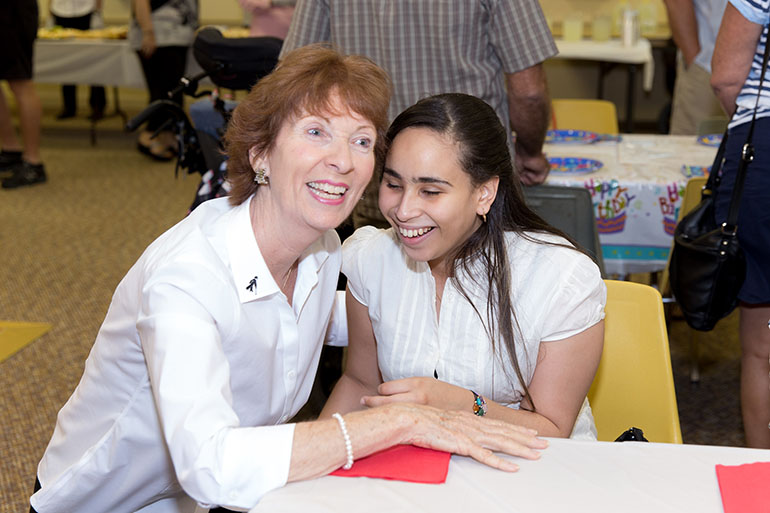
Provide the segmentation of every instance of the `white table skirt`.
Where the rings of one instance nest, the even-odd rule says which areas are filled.
[[[695,136],[680,136],[623,134],[621,142],[602,142],[591,144],[546,144],[544,150],[548,157],[580,157],[600,160],[604,165],[599,171],[589,174],[577,175],[550,173],[547,183],[557,185],[580,186],[587,188],[592,193],[605,267],[608,273],[652,272],[665,268],[672,241],[672,237],[687,179],[682,172],[682,165],[710,166],[716,153],[716,148],[699,144]]]
[[[33,68],[35,81],[40,83],[101,85],[144,89],[146,86],[139,58],[127,40],[74,39],[60,40],[37,39],[35,43]],[[194,59],[191,48],[187,57],[185,76],[191,77],[201,72],[201,68]],[[206,79],[200,83],[211,86],[211,82]]]
[[[493,513],[540,513],[544,512],[597,513],[610,512],[637,513],[722,513],[723,509],[715,469],[716,464],[732,465],[770,460],[770,451],[740,448],[631,442],[622,443],[592,442],[553,439],[538,461],[515,459],[521,468],[517,473],[507,473],[491,469],[465,457],[452,456],[447,481],[439,486],[364,478],[328,477],[287,485],[266,495],[250,513],[325,513],[423,512],[428,513],[474,512]]]
[[[139,59],[126,40],[92,40],[36,40],[34,52],[34,80],[41,83],[76,84],[84,84],[144,88],[145,84]]]

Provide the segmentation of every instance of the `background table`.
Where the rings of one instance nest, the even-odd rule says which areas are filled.
[[[589,144],[546,144],[544,150],[548,157],[579,157],[595,159],[604,163],[600,170],[590,174],[571,174],[551,172],[546,183],[558,185],[583,186],[592,193],[605,267],[608,273],[623,275],[634,272],[653,272],[663,269],[666,264],[681,201],[687,179],[682,172],[682,165],[710,166],[718,148],[698,144],[696,136],[645,135],[623,134],[620,142],[601,142]]]
[[[583,442],[551,438],[551,444],[538,461],[515,459],[521,468],[517,473],[507,473],[488,468],[468,458],[452,456],[447,481],[439,486],[364,478],[353,478],[329,476],[309,481],[293,483],[265,495],[251,513],[270,513],[340,512],[344,513],[407,512],[441,513],[479,511],[486,513],[582,512],[665,513],[674,512],[723,513],[715,467],[716,463],[731,465],[770,460],[770,451],[764,450],[708,446],[645,443]]]
[[[643,72],[642,82],[644,90],[648,92],[652,89],[654,73],[654,61],[650,41],[641,37],[634,46],[623,46],[620,40],[615,39],[602,42],[587,40],[573,41],[555,40],[559,53],[553,58],[560,59],[566,59],[595,61],[599,63],[599,75],[597,97],[603,99],[603,87],[605,75],[617,64],[625,64],[628,71],[625,132],[633,132],[633,113],[636,76],[637,67],[642,66]]]
[[[100,40],[96,39],[78,40],[39,40],[35,41],[34,62],[34,81],[43,83],[82,84],[144,88],[145,84],[138,56],[130,47],[127,40]]]

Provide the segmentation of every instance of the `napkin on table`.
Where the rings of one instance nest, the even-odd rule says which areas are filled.
[[[770,462],[758,462],[733,466],[716,465],[716,472],[725,513],[770,513],[770,466]]]
[[[350,477],[368,477],[422,483],[439,484],[445,482],[451,454],[446,452],[422,448],[410,445],[398,445],[357,460],[350,470],[338,469],[330,475]]]

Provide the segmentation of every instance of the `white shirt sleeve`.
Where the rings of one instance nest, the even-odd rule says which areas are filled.
[[[590,258],[573,250],[561,250],[563,255],[570,257],[559,266],[562,272],[556,273],[553,285],[555,291],[548,305],[544,305],[548,312],[544,317],[541,340],[545,342],[564,339],[579,333],[594,325],[604,318],[604,306],[606,302],[606,287],[601,277],[598,267]]]
[[[227,294],[217,295],[211,281],[218,277],[207,274],[204,267],[176,267],[157,271],[142,293],[142,308],[137,323],[158,415],[178,480],[187,494],[200,503],[246,508],[253,506],[265,492],[285,484],[288,474],[294,425],[241,428],[239,419],[232,407],[229,365],[223,350],[223,342],[212,312],[239,312],[238,308],[229,303]],[[223,290],[230,285],[222,284]]]
[[[365,286],[367,282],[367,273],[372,271],[372,262],[366,260],[368,246],[374,239],[384,231],[372,226],[364,226],[355,231],[354,234],[347,238],[343,244],[343,253],[342,272],[348,278],[347,287],[358,302],[365,306],[369,306],[369,300],[367,290]],[[382,273],[384,269],[376,269],[376,273]]]

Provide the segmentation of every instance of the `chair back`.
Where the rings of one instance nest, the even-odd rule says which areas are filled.
[[[651,442],[683,443],[681,434],[668,341],[661,297],[657,290],[649,286],[631,282],[605,280],[607,288],[604,346],[598,370],[588,395],[600,441],[612,441],[630,427],[637,427],[643,430],[645,437]]]
[[[619,131],[617,112],[615,104],[608,100],[588,99],[552,99],[552,129],[567,129],[591,131],[596,133],[617,135]]]
[[[677,217],[677,223],[687,214],[701,202],[701,192],[707,181],[707,177],[693,177],[688,180]],[[670,298],[669,268],[671,251],[670,250],[668,261],[664,269],[661,274],[660,282],[660,291],[664,298]],[[673,251],[673,240],[671,249]]]
[[[527,205],[548,223],[570,236],[586,251],[593,257],[600,269],[602,276],[606,276],[591,195],[589,191],[582,187],[557,186],[553,185],[539,185],[537,186],[523,187]]]

